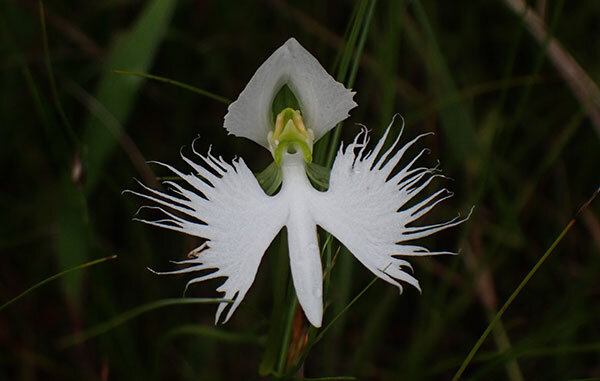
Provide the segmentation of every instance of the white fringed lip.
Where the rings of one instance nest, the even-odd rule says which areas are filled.
[[[310,323],[316,327],[321,326],[323,313],[322,270],[316,227],[320,226],[339,240],[366,267],[377,276],[402,290],[402,283],[407,283],[420,290],[419,282],[412,274],[408,257],[454,253],[445,251],[432,251],[410,242],[460,224],[470,217],[456,218],[438,224],[415,227],[415,222],[453,194],[444,188],[411,205],[411,200],[421,195],[432,180],[440,176],[435,169],[414,166],[423,151],[409,160],[408,165],[398,168],[409,147],[414,146],[424,134],[399,147],[400,134],[387,150],[382,150],[390,135],[391,123],[372,151],[367,151],[368,133],[364,128],[348,146],[339,150],[331,172],[329,188],[326,192],[317,191],[307,178],[304,159],[300,153],[285,154],[282,164],[283,178],[281,190],[275,196],[267,196],[252,173],[241,158],[230,163],[210,155],[201,155],[194,151],[200,163],[182,156],[195,172],[188,174],[162,163],[185,183],[165,182],[172,192],[161,192],[142,185],[145,192],[129,192],[148,200],[152,208],[162,212],[166,218],[155,220],[138,219],[145,223],[203,238],[207,241],[195,251],[193,258],[176,263],[187,267],[166,273],[174,274],[214,270],[191,279],[188,285],[214,278],[227,278],[217,290],[233,302],[223,322],[227,321],[240,304],[254,280],[263,255],[279,231],[285,226],[287,230],[291,272],[298,299]],[[228,304],[222,302],[217,311],[217,322]]]

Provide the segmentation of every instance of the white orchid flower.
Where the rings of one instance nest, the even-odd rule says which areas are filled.
[[[316,230],[318,225],[338,239],[364,265],[377,276],[402,290],[401,280],[420,290],[418,281],[404,269],[411,269],[410,263],[398,257],[445,254],[449,252],[431,252],[424,248],[406,243],[459,224],[464,221],[457,218],[441,224],[416,227],[410,225],[452,194],[444,189],[409,207],[405,205],[421,192],[437,175],[434,169],[414,168],[414,163],[423,151],[401,170],[396,170],[399,161],[420,136],[398,149],[399,135],[389,149],[381,153],[392,124],[371,152],[367,151],[368,133],[364,128],[345,149],[341,146],[331,170],[328,190],[323,192],[314,188],[307,177],[306,166],[312,159],[313,143],[347,117],[356,104],[353,100],[354,93],[333,79],[312,55],[292,37],[262,64],[235,102],[229,106],[224,125],[229,133],[250,139],[271,151],[282,172],[281,190],[272,197],[266,194],[253,174],[241,158],[228,163],[218,156],[198,154],[192,145],[193,152],[201,160],[199,164],[182,155],[183,160],[194,170],[193,174],[186,174],[166,164],[161,164],[188,183],[188,189],[172,181],[165,182],[173,192],[166,193],[143,186],[147,193],[131,192],[153,202],[167,218],[155,221],[139,219],[145,223],[203,238],[205,242],[191,253],[190,259],[174,263],[188,266],[168,273],[175,274],[209,270],[214,271],[189,280],[188,285],[219,277],[228,278],[217,290],[233,301],[223,321],[228,321],[243,299],[254,280],[263,255],[270,244],[283,227],[287,229],[291,272],[298,300],[311,324],[320,328],[323,314],[322,287],[323,273]],[[287,85],[298,101],[299,110],[285,108],[273,119],[272,108],[273,100],[283,85]],[[219,321],[228,303],[220,303],[217,309],[215,323]]]

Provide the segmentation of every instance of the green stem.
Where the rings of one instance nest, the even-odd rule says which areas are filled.
[[[537,271],[553,251],[575,223],[581,212],[585,210],[600,192],[600,186],[590,198],[579,210],[548,249],[524,278],[498,312],[473,347],[452,379],[454,381],[459,380],[463,373],[487,337],[495,326],[500,320],[502,316],[514,300]]]

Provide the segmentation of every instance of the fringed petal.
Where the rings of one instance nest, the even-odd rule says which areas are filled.
[[[226,277],[225,282],[216,290],[224,293],[224,298],[234,300],[222,322],[227,322],[243,299],[255,278],[258,267],[265,251],[273,239],[283,226],[287,216],[286,211],[275,198],[266,195],[242,159],[234,160],[231,165],[220,158],[216,158],[209,153],[207,156],[199,155],[206,166],[200,165],[182,155],[184,160],[194,169],[195,174],[185,174],[168,165],[162,164],[184,180],[190,188],[189,190],[174,182],[164,182],[173,188],[171,194],[166,193],[143,186],[144,192],[127,191],[158,205],[148,207],[159,211],[168,218],[156,221],[137,219],[142,222],[206,239],[205,243],[189,254],[193,258],[176,263],[188,267],[160,274],[174,274],[213,270],[189,281],[188,286],[198,282],[219,277]],[[219,321],[228,304],[222,302],[217,309],[215,323]]]
[[[402,289],[400,281],[410,284],[420,290],[418,281],[401,267],[411,267],[397,256],[416,256],[442,254],[452,254],[447,252],[430,252],[423,247],[406,244],[409,240],[421,238],[464,222],[469,216],[463,219],[457,218],[441,224],[417,227],[407,226],[427,213],[440,202],[453,195],[444,188],[411,207],[406,207],[407,203],[427,186],[433,178],[439,176],[436,169],[413,168],[416,158],[396,173],[395,169],[408,148],[424,135],[417,137],[403,147],[396,149],[400,134],[395,140],[390,148],[381,155],[381,151],[389,134],[393,120],[372,152],[365,151],[369,136],[364,129],[359,133],[352,144],[339,150],[332,169],[328,191],[320,194],[315,199],[311,209],[316,223],[331,233],[350,250],[355,257],[376,275]]]

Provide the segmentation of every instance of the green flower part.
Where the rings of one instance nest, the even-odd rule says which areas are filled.
[[[312,163],[312,155],[314,134],[311,129],[307,129],[303,121],[300,111],[286,108],[277,115],[275,123],[275,130],[268,134],[269,148],[277,164],[281,166],[283,151],[292,154],[298,151],[302,152],[306,163]]]

